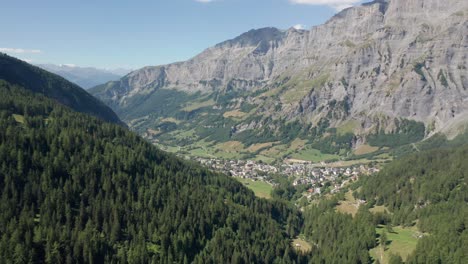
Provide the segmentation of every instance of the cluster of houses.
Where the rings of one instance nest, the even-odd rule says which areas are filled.
[[[270,165],[249,160],[229,160],[209,159],[197,158],[197,161],[209,168],[214,170],[219,171],[231,176],[236,177],[263,180],[265,175],[279,172],[277,167]]]
[[[225,160],[197,158],[196,160],[207,167],[234,177],[246,178],[254,180],[266,181],[274,185],[275,184],[268,175],[277,174],[289,177],[294,177],[293,186],[306,185],[310,185],[311,187],[308,192],[311,194],[321,194],[324,186],[330,188],[332,193],[338,192],[342,188],[354,181],[361,175],[370,175],[379,171],[377,168],[363,165],[344,168],[327,167],[325,163],[316,164],[308,163],[285,163],[278,166],[269,165],[261,162],[241,160]]]
[[[297,176],[293,183],[294,186],[303,185],[310,185],[311,187],[308,191],[310,196],[313,194],[319,195],[322,193],[323,187],[329,187],[331,193],[335,193],[339,191],[350,183],[356,181],[360,175],[370,175],[379,171],[379,169],[374,167],[370,167],[363,165],[345,168],[343,167],[339,168],[335,167],[315,167],[311,164],[294,164],[294,171],[296,176]],[[287,168],[291,170],[291,167]]]

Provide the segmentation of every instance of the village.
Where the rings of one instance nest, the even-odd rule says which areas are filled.
[[[379,171],[379,168],[363,165],[359,165],[347,167],[331,167],[323,162],[319,163],[303,162],[297,163],[285,162],[276,166],[250,160],[225,160],[215,159],[195,158],[196,161],[215,171],[221,172],[231,176],[246,179],[250,179],[256,181],[264,181],[275,187],[276,183],[271,175],[278,175],[290,178],[293,186],[310,185],[309,193],[319,195],[323,192],[323,188],[327,187],[331,193],[336,193],[350,183],[355,181],[362,175],[371,175]]]

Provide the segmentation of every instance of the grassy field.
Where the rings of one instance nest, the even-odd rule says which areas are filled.
[[[354,120],[351,120],[344,123],[344,124],[339,127],[337,127],[337,132],[339,135],[343,135],[347,133],[354,133],[355,129],[359,126],[358,122]]]
[[[293,240],[292,239],[292,244],[293,248],[297,251],[302,251],[300,252],[306,253],[311,251],[312,247],[308,242],[303,239],[299,237]]]
[[[271,164],[275,161],[275,158],[269,157],[262,155],[258,155],[253,159],[256,161],[263,161],[264,163]]]
[[[242,183],[247,187],[253,191],[257,197],[270,199],[271,197],[271,192],[273,188],[270,184],[265,182],[259,181],[254,181],[249,179],[235,178],[236,179]]]
[[[384,213],[386,211],[388,212],[389,210],[384,206],[375,206],[372,208],[368,210],[372,213]]]
[[[344,201],[340,201],[338,207],[337,205],[336,210],[342,213],[344,213],[351,214],[354,218],[354,216],[357,212],[359,208],[359,205],[354,197],[353,198],[352,191],[348,191],[345,195],[345,199]]]
[[[294,159],[304,160],[313,162],[317,162],[334,159],[339,158],[339,156],[338,155],[324,154],[320,152],[320,151],[316,149],[307,148],[302,150],[301,150],[296,153],[294,153],[290,156]]]
[[[195,130],[186,130],[188,131],[181,130],[177,130],[173,132],[171,132],[171,135],[173,135],[174,139],[191,138],[196,138],[197,136]]]
[[[179,147],[166,145],[161,144],[153,142],[153,144],[155,144],[158,148],[167,152],[176,153],[179,149]]]
[[[247,113],[237,110],[232,110],[234,111],[229,111],[224,113],[223,115],[225,118],[229,118],[233,117],[236,118],[240,118],[244,117]]]
[[[177,124],[181,123],[181,121],[171,117],[169,118],[164,118],[159,121],[162,122],[171,122]]]
[[[196,102],[193,103],[188,105],[181,110],[188,112],[196,110],[203,107],[206,107],[215,105],[217,103],[212,99],[210,99],[206,101]]]
[[[216,146],[217,149],[227,152],[238,152],[244,149],[244,144],[238,141],[226,141],[228,142],[218,143]]]
[[[371,153],[376,151],[380,148],[376,147],[373,147],[368,145],[360,145],[354,152],[354,154],[358,155],[362,155]]]
[[[24,121],[24,117],[23,115],[13,114],[13,118],[17,121],[15,122],[22,123],[23,125]]]
[[[356,160],[351,160],[339,161],[327,164],[328,167],[347,167],[355,165],[363,164],[367,164],[373,162],[384,162],[388,160],[380,159],[373,160],[365,159],[358,159]]]
[[[387,232],[388,243],[384,252],[383,248],[380,245],[375,248],[370,250],[370,254],[374,259],[375,261],[378,260],[383,264],[388,263],[388,260],[390,253],[397,254],[401,256],[404,261],[411,252],[415,249],[418,241],[417,237],[419,233],[416,227],[405,228],[398,226],[393,228],[393,232]],[[376,230],[377,234],[381,235],[385,228],[380,225]]]
[[[295,140],[290,143],[290,149],[295,150],[302,149],[305,145],[307,142],[307,140],[302,140],[298,138],[295,139]]]
[[[198,147],[200,148],[195,148],[189,151],[192,157],[193,156],[205,158],[217,158],[212,154],[207,150],[207,149],[203,147]]]
[[[272,157],[276,157],[281,155],[287,152],[287,146],[285,145],[277,145],[265,150],[261,151],[261,154],[267,156]]]
[[[256,152],[262,149],[270,148],[275,142],[266,142],[268,143],[264,143],[254,144],[252,145],[247,148],[247,151],[252,152]]]

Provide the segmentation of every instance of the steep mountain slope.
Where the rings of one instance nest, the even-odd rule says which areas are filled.
[[[252,192],[230,177],[218,174],[160,151],[125,128],[71,110],[41,95],[35,94],[23,88],[0,81],[0,187],[0,258],[7,263],[230,263],[292,263],[296,258],[288,238],[297,234],[285,230],[286,223],[290,230],[298,230],[300,220],[298,212],[284,203],[256,199]]]
[[[111,81],[119,80],[121,77],[130,72],[130,70],[120,74],[113,73],[113,72],[101,69],[90,67],[81,67],[65,65],[43,64],[38,64],[37,66],[51,72],[56,74],[72,82],[85,89],[88,89],[101,84]]]
[[[188,61],[161,66],[147,67],[132,73],[118,81],[96,87],[91,92],[110,105],[132,127],[151,138],[166,140],[167,127],[177,128],[185,132],[195,130],[194,136],[199,139],[216,134],[207,140],[236,140],[249,145],[245,138],[254,136],[272,142],[282,138],[281,134],[288,122],[297,122],[303,130],[290,138],[312,135],[315,141],[331,133],[334,137],[331,141],[336,144],[346,140],[348,147],[363,144],[368,134],[379,134],[384,138],[388,133],[405,134],[413,142],[439,131],[456,133],[467,122],[468,100],[467,52],[468,46],[468,2],[463,0],[379,0],[342,11],[327,22],[308,31],[291,29],[284,31],[273,28],[254,30],[208,49]],[[416,135],[408,136],[408,126],[418,128]],[[344,138],[340,137],[347,133],[355,134]],[[199,126],[210,129],[200,131]],[[204,123],[200,116],[210,121]]]
[[[117,115],[111,109],[78,86],[66,80],[61,77],[31,65],[25,62],[9,56],[5,54],[0,54],[0,79],[12,84],[18,85],[36,93],[40,93],[57,101],[77,111],[89,114],[110,122],[117,123],[121,123]]]

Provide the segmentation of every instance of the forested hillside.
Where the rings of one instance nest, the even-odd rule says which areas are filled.
[[[191,263],[289,263],[299,260],[291,247],[289,237],[295,236],[300,227],[301,221],[299,214],[285,203],[256,199],[253,193],[234,180],[226,176],[213,173],[195,164],[182,161],[174,156],[160,151],[136,135],[123,128],[70,110],[49,99],[6,82],[0,82],[0,89],[0,184],[1,188],[0,215],[0,259],[8,263]]]
[[[468,169],[468,145],[456,148],[436,149],[407,156],[386,166],[384,170],[375,177],[365,178],[362,188],[358,195],[363,199],[367,200],[371,205],[385,205],[392,214],[389,220],[392,225],[399,225],[410,226],[416,224],[420,231],[425,234],[418,242],[415,252],[408,259],[407,263],[468,263],[468,179],[467,175]]]
[[[0,80],[4,80],[9,83],[18,85],[28,90],[36,93],[40,93],[61,103],[71,108],[76,111],[89,114],[110,122],[117,123],[122,123],[115,113],[103,103],[78,86],[57,75],[53,74],[42,69],[2,53],[0,53]]]
[[[371,258],[369,254],[369,249],[373,248],[376,244],[376,236],[374,224],[374,218],[365,206],[361,208],[354,218],[351,215],[335,212],[335,207],[337,203],[336,199],[327,200],[325,199],[317,205],[306,210],[304,214],[304,223],[302,231],[304,235],[313,246],[310,262],[315,263],[371,263]]]

